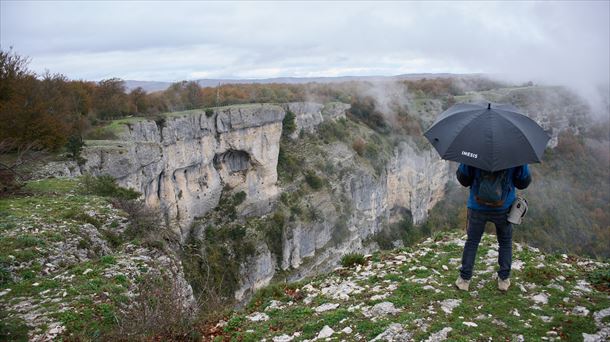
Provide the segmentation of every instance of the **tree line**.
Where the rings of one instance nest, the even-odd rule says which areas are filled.
[[[362,89],[373,85],[367,82],[356,81],[328,84],[315,83],[301,84],[227,84],[203,88],[195,81],[184,81],[173,83],[167,90],[149,93],[138,87],[127,92],[123,79],[111,78],[97,82],[81,80],[71,80],[62,74],[46,72],[40,76],[28,68],[29,58],[20,56],[12,49],[0,51],[0,141],[9,141],[16,146],[34,142],[41,148],[53,151],[63,148],[72,137],[81,137],[108,121],[128,116],[154,116],[166,112],[248,103],[283,103],[299,101],[312,101],[321,102],[338,101],[354,104],[356,109],[371,100],[361,98]],[[402,85],[417,96],[446,97],[462,94],[464,90],[464,80],[446,79],[401,80]],[[495,82],[479,78],[469,79],[467,87],[473,90],[487,89],[499,86]]]

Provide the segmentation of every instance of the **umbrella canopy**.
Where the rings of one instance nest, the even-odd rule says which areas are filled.
[[[550,137],[536,122],[519,112],[517,108],[511,105],[490,103],[485,105],[475,104],[455,104],[440,115],[435,122],[424,134],[443,159],[459,162],[492,172],[529,163],[540,162],[545,148]]]

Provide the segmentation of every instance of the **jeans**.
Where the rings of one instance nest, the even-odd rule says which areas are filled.
[[[469,280],[471,279],[478,246],[482,236],[487,221],[494,222],[496,229],[497,240],[499,244],[499,249],[498,260],[499,268],[498,275],[500,279],[507,279],[510,275],[512,259],[512,224],[507,221],[508,210],[500,212],[490,212],[468,209],[468,219],[467,238],[462,257],[462,265],[460,272],[462,279]]]

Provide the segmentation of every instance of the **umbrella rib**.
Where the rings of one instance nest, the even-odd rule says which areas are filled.
[[[500,117],[505,120],[509,122],[508,123],[518,129],[516,129],[519,133],[528,143],[528,145],[532,152],[533,150],[533,154],[539,162],[540,160],[534,148],[532,143],[528,137],[524,134],[512,120],[504,115],[498,115],[498,117]]]

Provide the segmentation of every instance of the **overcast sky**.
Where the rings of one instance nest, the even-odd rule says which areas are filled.
[[[205,78],[261,78],[287,76],[393,75],[406,73],[437,72],[463,73],[478,72],[505,74],[519,80],[540,80],[559,83],[577,79],[583,82],[608,82],[610,29],[608,1],[471,3],[465,2],[331,2],[232,2],[97,2],[9,1],[1,0],[1,49],[13,46],[17,53],[31,57],[31,69],[40,73],[46,69],[64,74],[72,79],[98,80],[113,77],[127,79],[169,81]]]

